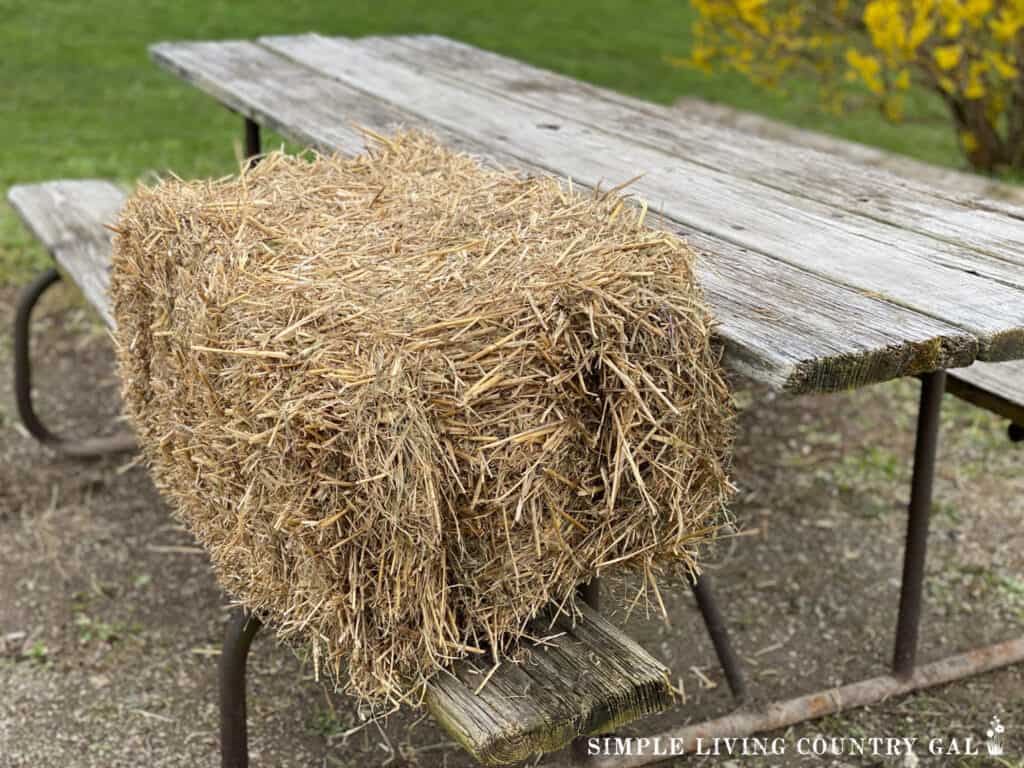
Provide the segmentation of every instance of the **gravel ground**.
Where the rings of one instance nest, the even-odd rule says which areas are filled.
[[[0,686],[0,768],[217,766],[214,672],[228,600],[216,587],[203,553],[169,515],[143,469],[123,459],[84,463],[59,461],[31,441],[17,423],[7,375],[0,380]],[[900,382],[840,395],[786,400],[738,382],[736,395],[743,405],[736,470],[741,491],[733,512],[742,535],[721,543],[708,568],[758,699],[769,700],[882,673],[891,654],[917,389],[913,382]],[[944,412],[921,655],[926,660],[1021,634],[1024,623],[1024,481],[1018,471],[1022,448],[1008,443],[1000,420],[948,398]],[[723,755],[677,759],[676,765],[988,765],[1024,768],[1024,670],[1020,666],[771,735],[787,747],[786,755]],[[329,692],[293,652],[264,633],[256,641],[250,663],[250,733],[254,766],[471,766],[430,721],[405,712],[346,736],[361,721],[350,699]],[[109,340],[69,289],[47,298],[37,323],[39,409],[54,424],[82,434],[116,427],[117,399]],[[629,631],[670,667],[685,697],[675,709],[632,730],[660,729],[730,712],[730,700],[686,585],[665,589],[671,624],[637,610],[628,620]],[[934,757],[918,748],[916,758],[795,755],[799,738],[880,737],[978,741],[994,715],[1007,725],[1005,758]],[[627,585],[612,585],[606,603],[622,622]],[[0,321],[9,325],[14,291],[0,288]],[[541,765],[569,765],[565,753],[544,757]],[[0,365],[10,366],[6,345]]]

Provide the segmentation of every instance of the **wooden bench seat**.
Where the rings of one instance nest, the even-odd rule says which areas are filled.
[[[1009,432],[1014,441],[1024,440],[1024,360],[998,363],[976,362],[968,367],[951,371],[947,378],[947,391],[973,404],[991,411],[1011,421]]]
[[[574,626],[561,617],[555,624],[538,619],[537,637],[554,636],[551,640],[524,648],[519,663],[505,662],[496,668],[486,659],[469,660],[456,666],[453,674],[438,674],[428,690],[424,704],[436,721],[475,758],[486,765],[518,762],[533,755],[562,748],[581,735],[603,732],[665,709],[672,703],[669,670],[599,614],[584,605]],[[77,285],[111,328],[114,322],[107,298],[111,263],[111,232],[104,225],[114,222],[126,196],[120,188],[105,180],[59,181],[13,187],[9,193],[10,203],[55,259],[60,272]]]
[[[425,703],[432,717],[477,760],[489,766],[520,761],[536,754],[557,750],[568,744],[577,736],[607,732],[647,715],[663,711],[672,703],[669,670],[598,613],[582,604],[581,615],[574,625],[562,618],[552,626],[545,619],[537,622],[537,635],[560,635],[553,640],[527,648],[520,663],[505,662],[495,670],[485,659],[458,664],[453,675],[437,675],[428,689]]]
[[[11,187],[8,194],[10,204],[51,255],[62,273],[80,287],[89,303],[94,307],[108,326],[113,328],[113,319],[107,299],[111,257],[111,233],[104,225],[114,222],[127,196],[121,188],[106,180],[60,180]]]

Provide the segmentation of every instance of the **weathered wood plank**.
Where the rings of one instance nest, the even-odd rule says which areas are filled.
[[[969,333],[847,287],[842,287],[757,252],[686,230],[691,242],[706,255],[698,263],[698,273],[719,323],[718,334],[728,350],[724,361],[731,369],[792,393],[841,389],[943,367],[967,366],[975,356],[975,340]],[[351,152],[361,147],[362,138],[349,121],[384,132],[401,124],[431,128],[454,147],[535,172],[543,171],[529,161],[513,159],[495,147],[487,148],[413,114],[382,105],[379,99],[245,41],[218,43],[167,43],[152,47],[154,59],[238,112],[268,124],[293,139],[324,149]],[[679,232],[679,225],[661,222]]]
[[[125,192],[111,182],[100,180],[64,180],[28,185],[16,185],[9,190],[8,199],[14,209],[52,255],[63,273],[77,284],[108,326],[113,328],[114,322],[107,297],[111,259],[111,232],[103,226],[114,223],[126,197]]]
[[[477,692],[491,670],[487,662],[468,661],[458,664],[454,674],[439,674],[428,687],[425,704],[432,717],[478,761],[491,765],[522,761],[537,753],[558,750],[577,736],[614,729],[645,715],[659,712],[671,705],[670,671],[620,630],[584,604],[575,626],[562,617],[551,627],[548,621],[538,621],[536,633],[540,636],[561,632],[565,634],[544,644],[526,645],[521,663],[503,662]]]
[[[953,394],[974,404],[998,414],[1024,427],[1024,360],[999,363],[984,363],[978,362],[966,368],[960,369],[950,374],[947,379],[947,390]]]
[[[697,275],[719,323],[717,334],[725,345],[724,363],[734,371],[792,394],[836,391],[943,368],[956,368],[970,363],[977,354],[977,340],[967,332],[850,289],[825,282],[818,277],[759,254],[691,231],[685,235],[702,256],[697,262]]]
[[[303,145],[326,151],[357,153],[364,148],[364,139],[355,128],[356,124],[383,129],[394,128],[403,122],[405,115],[381,100],[368,99],[351,88],[294,64],[248,40],[186,43],[158,43],[149,48],[150,55],[156,63],[209,94],[229,108]]]
[[[639,144],[570,119],[552,121],[551,113],[420,68],[352,42],[309,35],[285,38],[267,38],[260,42],[300,63],[388,101],[448,129],[587,184],[628,179],[639,170],[645,174],[632,187],[670,219],[741,246],[757,250],[850,287],[878,294],[890,301],[956,325],[979,337],[981,355],[988,359],[1009,359],[1024,355],[1024,292],[1014,287],[1024,283],[1024,271],[1007,262],[945,246],[944,242],[825,205],[677,158],[664,151]]]
[[[620,94],[443,37],[435,36],[364,37],[353,42],[425,69],[430,69],[551,112],[671,152],[674,156],[759,183],[942,240],[946,243],[1024,266],[1024,221],[1005,214],[1009,203],[1002,203],[1003,213],[985,209],[969,197],[957,197],[956,190],[942,191],[920,182],[797,145],[766,139],[724,126],[710,126],[674,110]]]

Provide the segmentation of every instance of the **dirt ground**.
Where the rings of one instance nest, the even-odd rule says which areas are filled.
[[[17,420],[7,373],[0,383],[0,768],[217,766],[215,670],[228,600],[216,587],[205,556],[170,516],[143,469],[122,459],[83,463],[58,460],[27,438]],[[738,384],[737,397],[743,406],[735,474],[741,490],[733,511],[742,535],[721,543],[708,567],[757,699],[770,700],[882,673],[891,655],[917,389],[909,380],[836,396],[788,399]],[[1009,444],[1001,420],[947,397],[944,411],[921,656],[926,660],[1021,634],[1024,622],[1024,481],[1019,473],[1023,448]],[[676,760],[676,765],[770,766],[781,765],[967,765],[1024,766],[1024,667],[1019,666],[773,735],[787,744],[786,755],[694,757]],[[318,684],[296,655],[264,632],[255,643],[250,666],[250,733],[253,765],[285,768],[343,766],[468,766],[472,763],[429,721],[406,712],[346,736],[361,721],[352,702]],[[38,313],[36,366],[40,410],[52,424],[79,434],[116,428],[117,398],[110,344],[95,320],[67,291],[49,297]],[[643,723],[640,733],[730,712],[730,699],[686,585],[665,589],[671,627],[654,616],[630,616],[629,631],[670,667],[686,698],[671,712]],[[973,738],[978,748],[993,715],[1007,725],[1005,758],[905,757],[798,756],[800,737],[906,737],[926,741]],[[623,622],[624,585],[606,592],[605,604]],[[14,291],[0,288],[0,323],[9,328]],[[541,766],[569,765],[565,753],[544,757]],[[9,371],[10,344],[3,344],[0,366]]]

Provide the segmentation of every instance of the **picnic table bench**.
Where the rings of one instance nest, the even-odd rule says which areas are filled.
[[[260,155],[260,125],[322,151],[357,152],[363,147],[362,126],[384,134],[400,126],[430,129],[452,146],[479,155],[485,162],[559,175],[596,190],[634,178],[632,189],[650,206],[649,222],[683,234],[699,252],[698,275],[717,320],[725,366],[778,391],[794,395],[845,390],[909,375],[922,379],[906,550],[892,676],[843,689],[828,697],[771,706],[748,715],[750,729],[773,727],[1024,659],[1024,638],[924,666],[915,663],[940,403],[946,390],[1009,418],[1013,437],[1024,425],[1024,363],[1005,362],[1024,358],[1024,211],[997,202],[964,198],[823,155],[686,120],[668,110],[443,38],[434,36],[350,39],[303,35],[246,41],[162,43],[150,48],[154,61],[191,82],[245,118],[246,155]],[[539,651],[539,670],[504,664],[479,691],[480,670],[463,665],[455,676],[440,676],[426,702],[435,717],[481,761],[511,761],[665,707],[669,700],[665,668],[594,611],[587,609],[558,649]],[[109,234],[101,225],[114,219],[124,194],[108,182],[84,181],[14,187],[9,199],[108,323],[112,323],[105,295],[109,266]],[[239,613],[230,625],[221,661],[224,765],[245,765],[244,661],[258,621]],[[32,410],[27,326],[33,304],[59,274],[51,269],[26,290],[16,318],[16,379],[21,414],[30,432],[69,455],[87,455],[131,444],[81,445],[64,442],[46,430]],[[694,582],[695,596],[736,699],[744,698],[743,677],[706,579]],[[510,696],[526,684],[521,675],[534,676],[530,696]],[[592,654],[611,654],[596,673]],[[585,595],[596,609],[596,582]]]
[[[967,368],[949,373],[946,390],[973,404],[993,412],[1009,420],[1008,429],[1009,438],[1015,442],[1024,441],[1024,360],[995,364],[978,362]]]

